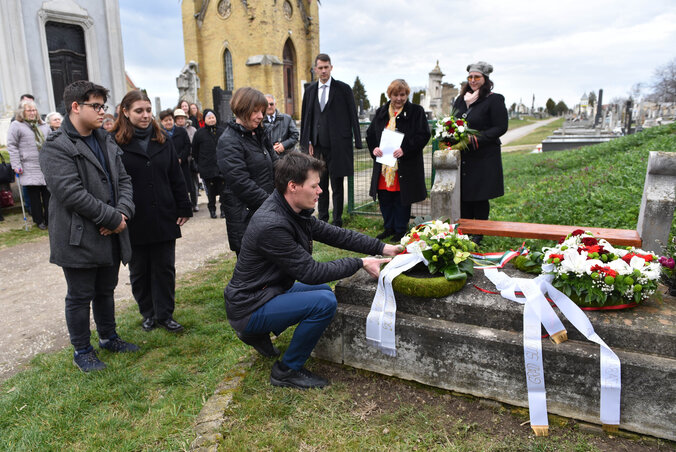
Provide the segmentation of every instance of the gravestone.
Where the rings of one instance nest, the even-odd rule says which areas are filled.
[[[212,87],[212,94],[214,110],[216,112],[220,125],[225,125],[232,117],[232,111],[230,106],[230,102],[232,98],[232,90],[223,90],[220,86]]]

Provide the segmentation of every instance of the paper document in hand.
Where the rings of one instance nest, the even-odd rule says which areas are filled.
[[[400,147],[403,140],[404,134],[400,132],[393,131],[389,129],[384,129],[381,137],[380,148],[383,154],[382,157],[376,157],[376,162],[393,167],[395,166],[397,159],[393,156],[393,152]]]

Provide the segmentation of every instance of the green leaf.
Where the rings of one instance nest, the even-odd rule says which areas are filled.
[[[458,266],[454,264],[448,264],[443,270],[444,275],[447,280],[453,280],[466,279],[467,275],[459,270]]]
[[[470,260],[465,260],[458,265],[459,270],[469,276],[473,276],[474,272],[474,266],[472,261]]]

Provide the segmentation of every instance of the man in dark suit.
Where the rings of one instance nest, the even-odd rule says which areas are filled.
[[[352,89],[345,83],[331,78],[332,67],[330,57],[324,53],[316,56],[314,70],[319,79],[308,86],[303,97],[301,120],[301,147],[303,151],[325,162],[327,167],[320,179],[320,185],[322,192],[319,197],[318,208],[319,220],[328,221],[329,193],[329,179],[331,184],[333,207],[333,224],[342,228],[342,216],[344,200],[343,178],[353,174],[353,135],[355,148],[362,149],[362,144],[357,113]]]

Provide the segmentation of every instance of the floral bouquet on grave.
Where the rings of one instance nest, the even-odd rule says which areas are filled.
[[[561,291],[577,304],[584,307],[594,307],[615,306],[627,304],[640,303],[647,299],[656,291],[661,271],[657,256],[649,252],[636,248],[616,248],[603,239],[598,240],[590,233],[577,229],[561,240],[557,246],[543,248],[542,265],[542,273],[554,275],[553,286]]]
[[[664,255],[658,258],[661,265],[662,277],[662,281],[667,287],[671,296],[676,296],[676,236],[674,236],[670,242],[663,248]]]
[[[409,233],[402,238],[401,243],[408,253],[420,252],[428,262],[427,266],[430,274],[438,273],[444,276],[447,281],[465,279],[473,274],[473,263],[470,258],[471,252],[478,246],[465,235],[454,229],[449,222],[436,220],[422,223],[413,227]]]
[[[453,110],[449,116],[437,119],[434,131],[434,138],[448,147],[453,147],[461,150],[465,150],[469,148],[470,137],[478,135],[478,131],[470,128],[468,123],[465,118],[459,116],[457,111]]]

